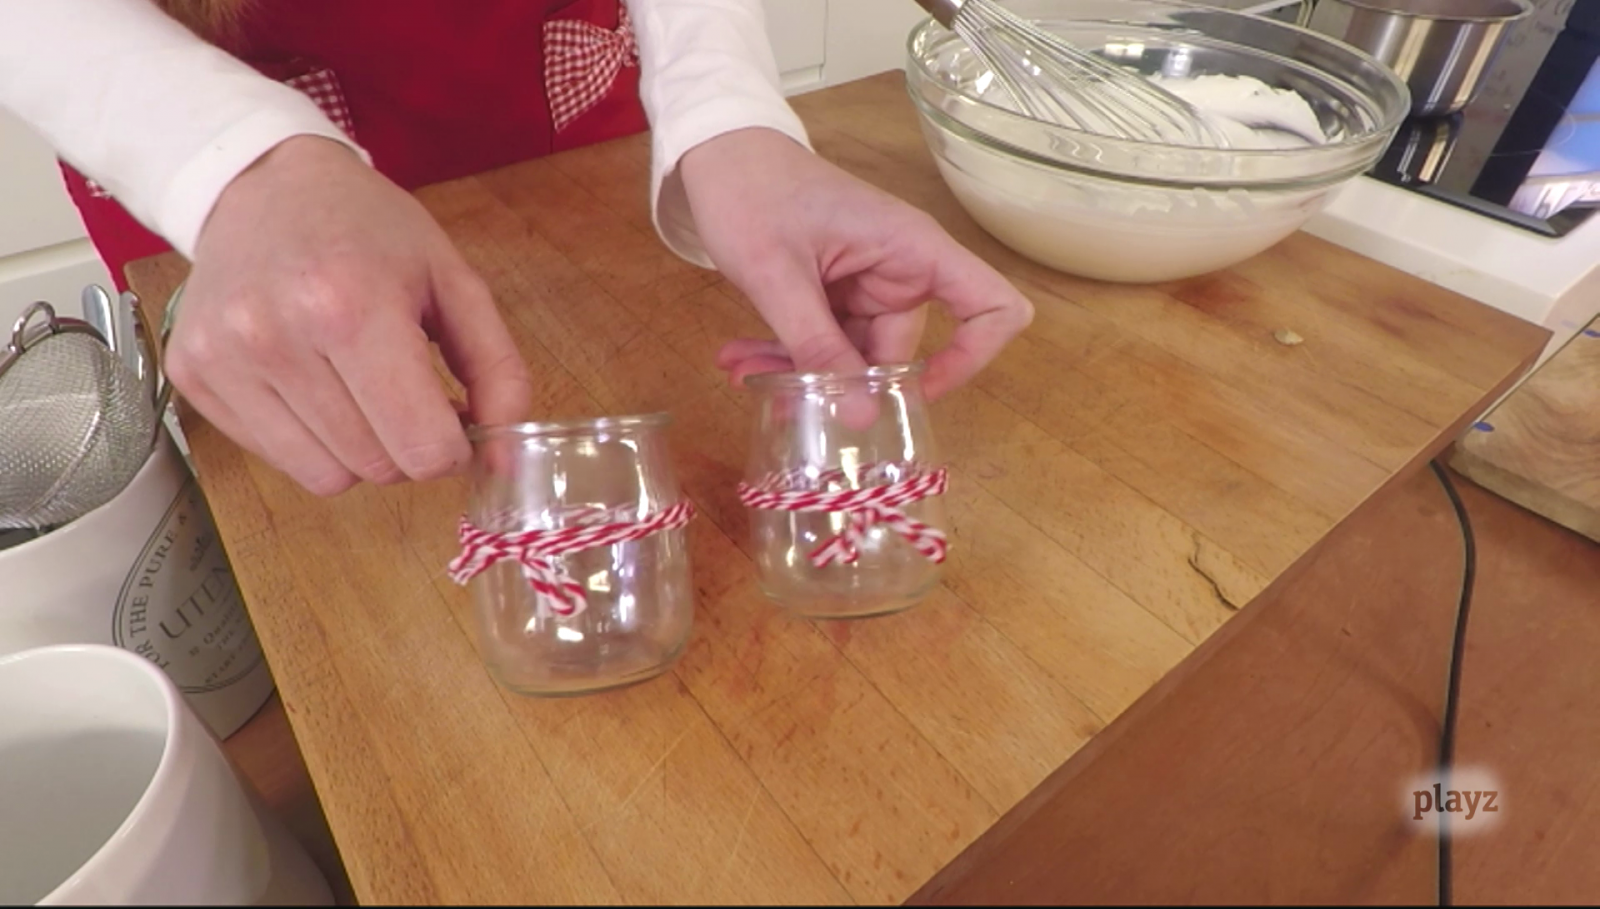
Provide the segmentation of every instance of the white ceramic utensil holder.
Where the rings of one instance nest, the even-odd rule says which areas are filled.
[[[126,488],[107,504],[56,530],[0,552],[0,655],[52,644],[108,644],[133,652],[165,670],[203,721],[222,739],[232,734],[267,702],[274,685],[201,488],[165,429],[146,464]]]

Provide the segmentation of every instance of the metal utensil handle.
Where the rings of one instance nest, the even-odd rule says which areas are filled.
[[[114,310],[113,332],[117,336],[114,352],[118,354],[126,365],[138,375],[140,368],[140,357],[139,346],[136,340],[137,329],[134,311],[139,302],[137,296],[130,291],[124,291],[118,297]]]
[[[14,321],[8,345],[5,350],[8,356],[17,356],[25,350],[29,325],[35,316],[41,312],[45,314],[45,323],[50,331],[54,331],[57,323],[57,317],[53,306],[44,301],[36,301],[28,306],[20,316]]]
[[[42,340],[45,336],[67,332],[79,332],[88,334],[104,342],[98,331],[88,322],[75,318],[59,316],[52,305],[44,301],[36,301],[28,306],[14,322],[7,344],[0,351],[0,377],[4,374],[26,349]],[[34,326],[35,317],[42,313],[45,318],[41,324]]]
[[[91,284],[84,287],[81,293],[81,307],[84,320],[88,323],[99,333],[109,349],[114,353],[120,354],[119,345],[120,341],[115,330],[113,304],[110,296],[103,288],[96,284]]]
[[[155,377],[158,387],[154,400],[156,428],[152,444],[159,440],[172,392],[172,384],[164,370],[164,353],[174,322],[175,314],[179,306],[184,285],[180,283],[174,291],[163,314],[161,329],[158,335],[152,333],[142,308],[136,305],[131,308],[139,330],[147,340],[145,353],[149,360],[147,367]]]

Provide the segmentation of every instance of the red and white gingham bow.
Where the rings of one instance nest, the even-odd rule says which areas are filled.
[[[638,65],[638,49],[625,5],[619,0],[619,26],[613,31],[584,21],[561,19],[546,22],[543,31],[545,47],[545,81],[555,130],[559,132],[575,119],[601,101],[610,90],[623,67]]]
[[[559,560],[562,555],[644,538],[658,532],[684,526],[694,517],[694,505],[684,500],[641,521],[610,521],[606,523],[584,523],[553,529],[499,533],[483,530],[462,516],[457,533],[463,550],[449,565],[449,575],[456,584],[463,585],[499,561],[510,559],[520,563],[525,577],[536,593],[540,617],[547,617],[550,613],[570,617],[581,613],[587,605],[583,586],[569,576]]]
[[[742,503],[748,507],[775,510],[847,513],[847,521],[842,531],[819,546],[809,556],[814,565],[821,568],[834,563],[852,564],[858,559],[860,546],[868,530],[875,524],[883,524],[900,534],[929,560],[938,563],[945,559],[949,545],[943,532],[906,514],[901,507],[930,496],[942,495],[947,489],[947,472],[943,467],[932,471],[918,471],[908,478],[897,482],[837,492],[796,489],[807,480],[795,473],[773,475],[758,485],[740,484],[738,492]],[[834,469],[824,473],[809,485],[843,482],[847,477],[842,470]],[[880,471],[875,467],[866,471],[869,478]]]

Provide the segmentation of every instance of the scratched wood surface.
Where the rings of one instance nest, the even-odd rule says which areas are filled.
[[[746,517],[735,496],[750,403],[715,372],[711,355],[724,338],[766,332],[732,286],[669,255],[652,234],[646,202],[648,143],[642,135],[422,190],[421,197],[491,286],[537,379],[541,418],[670,409],[675,457],[687,492],[702,510],[690,533],[700,599],[693,642],[672,674],[630,690],[578,700],[538,701],[502,692],[486,674],[468,628],[469,597],[443,577],[466,492],[460,480],[356,490],[329,501],[311,497],[195,419],[186,421],[198,468],[356,894],[364,902],[890,903],[904,900],[1144,693],[1370,495],[1441,448],[1448,427],[1492,400],[1542,349],[1544,331],[1303,234],[1221,275],[1160,287],[1111,287],[1072,279],[1024,262],[987,238],[955,205],[926,153],[898,72],[797,98],[819,154],[934,214],[955,235],[1013,278],[1038,306],[1037,323],[979,380],[934,408],[953,478],[947,502],[953,546],[945,582],[916,611],[854,624],[793,621],[761,598],[746,550]],[[129,274],[146,301],[164,301],[185,267],[169,256],[135,264]],[[1288,348],[1271,337],[1285,326],[1307,339]],[[930,341],[947,336],[949,324],[933,319]]]

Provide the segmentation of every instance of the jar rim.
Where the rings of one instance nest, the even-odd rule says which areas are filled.
[[[760,373],[748,376],[744,379],[745,386],[758,389],[773,386],[800,387],[865,381],[902,379],[921,374],[926,370],[926,364],[920,361],[910,363],[873,365],[860,372],[783,372]]]
[[[670,414],[663,411],[653,413],[551,421],[531,421],[501,424],[475,424],[467,428],[468,440],[475,443],[495,438],[510,437],[527,438],[624,431],[663,427],[671,422]]]

